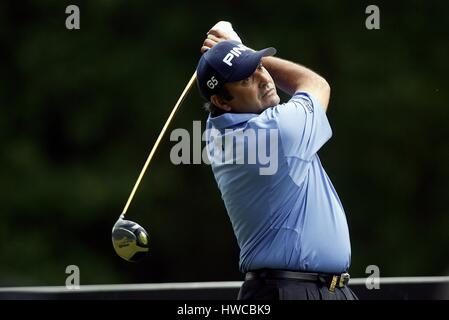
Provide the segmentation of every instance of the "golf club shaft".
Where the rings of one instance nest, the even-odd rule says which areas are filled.
[[[125,215],[132,200],[137,189],[144,174],[156,150],[170,123],[176,112],[190,90],[196,80],[196,71],[195,71],[188,83],[184,89],[167,120],[158,137],[150,153],[140,174],[129,197],[121,215],[122,218]]]

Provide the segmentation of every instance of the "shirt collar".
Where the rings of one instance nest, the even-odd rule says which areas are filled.
[[[215,117],[211,117],[209,113],[208,121],[213,124],[214,127],[218,129],[222,129],[229,128],[242,123],[246,122],[255,117],[259,116],[258,114],[252,113],[225,113]]]

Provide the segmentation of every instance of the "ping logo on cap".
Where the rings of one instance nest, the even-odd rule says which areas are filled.
[[[234,57],[238,57],[242,54],[240,53],[249,49],[242,44],[241,44],[237,46],[232,48],[228,54],[224,57],[222,61],[227,64],[227,65],[232,66],[232,64],[231,62]]]

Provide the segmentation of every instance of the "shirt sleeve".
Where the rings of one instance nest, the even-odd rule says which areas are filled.
[[[332,131],[324,109],[316,99],[310,95],[304,92],[297,92],[287,103],[279,105],[273,108],[271,115],[277,124],[285,156],[290,157],[297,157],[303,160],[310,161],[318,151],[332,136]]]

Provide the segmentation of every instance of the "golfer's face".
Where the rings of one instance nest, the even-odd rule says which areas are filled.
[[[226,103],[232,108],[231,112],[248,113],[259,113],[268,108],[279,104],[280,99],[277,93],[275,84],[271,76],[261,63],[260,63],[255,72],[249,77],[240,81],[225,84],[225,87],[233,98]]]

